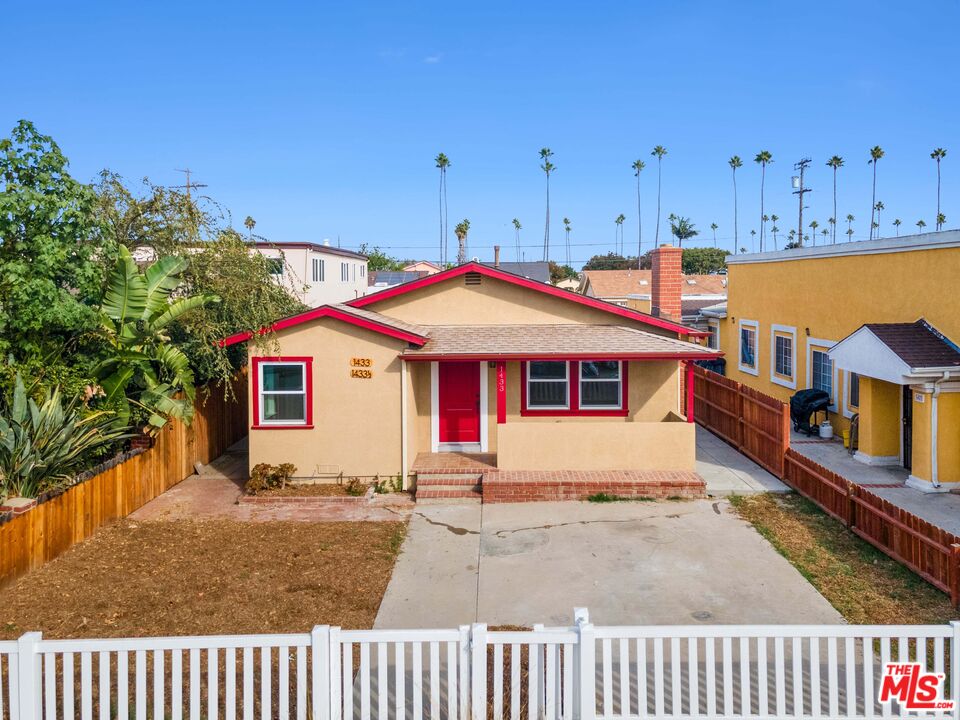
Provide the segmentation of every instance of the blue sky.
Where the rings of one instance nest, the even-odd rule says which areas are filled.
[[[806,216],[825,225],[833,207],[827,157],[840,153],[848,163],[839,173],[839,215],[855,214],[856,239],[867,237],[870,208],[869,147],[879,143],[887,153],[877,168],[884,234],[891,234],[893,217],[934,227],[936,174],[930,150],[943,145],[943,208],[951,228],[960,220],[960,65],[953,42],[960,15],[958,0],[921,2],[675,2],[511,3],[112,3],[15,4],[5,8],[5,85],[0,107],[0,134],[25,117],[60,142],[78,179],[91,180],[102,167],[169,185],[183,182],[174,169],[189,166],[240,226],[248,213],[257,220],[257,232],[275,241],[323,240],[379,245],[400,256],[436,259],[438,242],[437,151],[451,156],[448,185],[451,226],[464,217],[471,219],[470,254],[489,259],[496,243],[514,260],[512,218],[521,218],[526,259],[541,258],[544,221],[544,180],[537,155],[543,145],[552,148],[557,169],[551,180],[553,258],[564,260],[562,216],[571,217],[574,264],[614,247],[614,217],[624,212],[627,249],[635,247],[638,228],[632,160],[648,162],[641,179],[644,245],[652,247],[656,213],[656,163],[649,150],[664,144],[662,214],[688,215],[702,232],[693,244],[713,244],[709,224],[718,223],[718,245],[733,249],[733,202],[728,157],[739,153],[740,245],[750,247],[749,229],[758,228],[760,171],[751,158],[765,148],[775,157],[767,173],[767,211],[779,214],[783,231],[796,225],[796,201],[789,186],[795,160],[812,157]]]

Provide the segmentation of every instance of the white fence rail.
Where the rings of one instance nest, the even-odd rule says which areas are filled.
[[[482,624],[446,630],[347,630],[322,625],[309,634],[85,640],[43,640],[38,632],[0,643],[0,717],[4,720],[127,720],[134,718],[353,720],[662,720],[684,718],[883,718],[904,716],[898,705],[877,703],[882,665],[887,662],[916,662],[947,677],[947,697],[956,697],[960,681],[960,623],[938,626],[701,626],[593,627],[585,610],[577,610],[572,628],[535,627],[529,631],[492,631]],[[960,717],[956,711],[926,717]]]

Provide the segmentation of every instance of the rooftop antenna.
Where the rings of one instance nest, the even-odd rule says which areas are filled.
[[[799,176],[792,176],[792,184],[794,188],[793,194],[797,194],[799,201],[798,243],[801,247],[803,244],[803,224],[804,194],[813,190],[804,186],[804,174],[805,170],[812,160],[805,158],[794,165],[795,170],[799,170]]]
[[[191,188],[204,188],[209,186],[207,184],[193,183],[191,180],[192,171],[188,168],[184,169],[175,169],[175,171],[185,173],[186,180],[184,185],[170,186],[173,188],[186,188],[186,195],[188,202],[191,198]]]

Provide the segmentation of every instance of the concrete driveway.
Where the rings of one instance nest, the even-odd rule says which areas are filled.
[[[417,508],[374,626],[381,628],[450,627],[478,621],[494,625],[570,624],[574,606],[586,606],[597,624],[687,624],[840,623],[843,619],[816,590],[749,525],[737,517],[724,499],[681,502],[591,504],[586,502],[431,506]]]

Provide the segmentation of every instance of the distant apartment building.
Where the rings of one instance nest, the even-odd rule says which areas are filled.
[[[278,283],[287,289],[309,307],[345,302],[364,295],[368,292],[367,257],[362,254],[331,246],[326,241],[322,244],[307,242],[287,242],[281,243],[255,242],[255,250],[271,261],[271,272]]]

